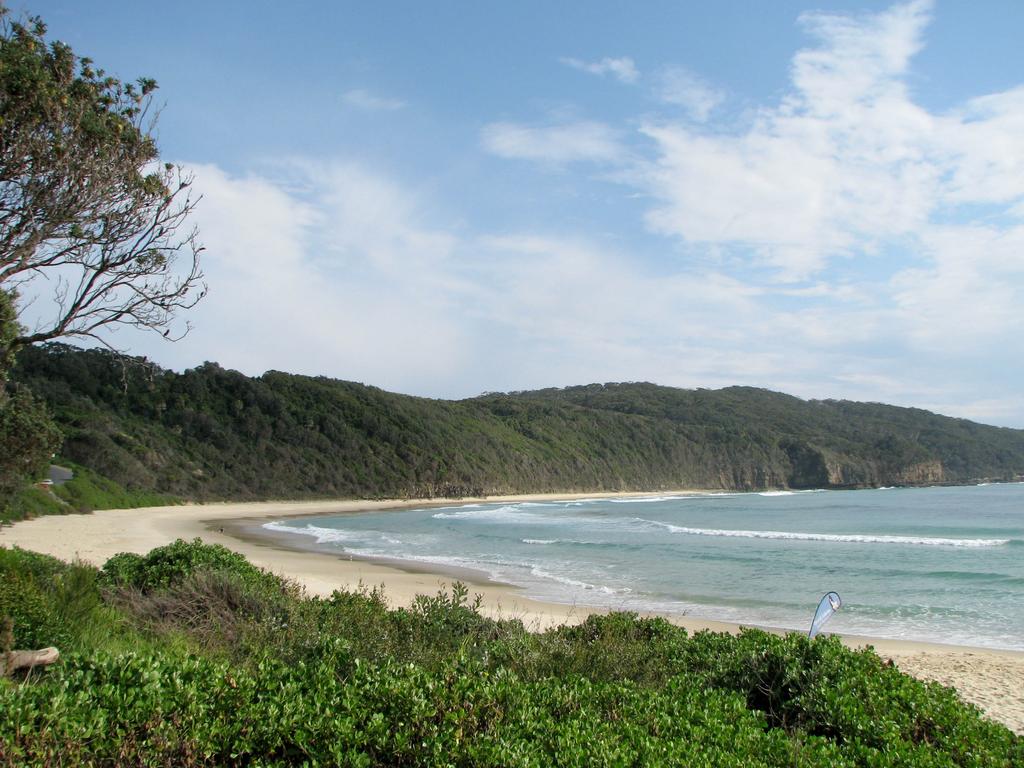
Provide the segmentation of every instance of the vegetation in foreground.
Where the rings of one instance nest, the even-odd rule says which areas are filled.
[[[1024,764],[1024,740],[960,701],[952,690],[906,677],[869,651],[852,652],[831,638],[778,637],[750,629],[737,637],[704,632],[692,636],[666,622],[623,613],[590,618],[583,625],[530,634],[519,621],[482,618],[461,587],[392,611],[379,591],[336,592],[330,599],[313,599],[224,548],[180,541],[145,555],[119,554],[100,571],[15,549],[0,549],[0,614],[11,615],[16,646],[58,645],[65,653],[60,665],[0,682],[0,766],[88,765],[263,766],[309,765],[538,766],[558,765],[821,766],[1015,766]]]

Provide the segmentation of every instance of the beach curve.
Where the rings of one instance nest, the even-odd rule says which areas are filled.
[[[251,563],[300,583],[310,595],[328,596],[335,590],[383,585],[388,602],[394,606],[409,605],[417,594],[432,594],[458,580],[467,584],[471,593],[482,595],[482,612],[491,617],[520,619],[529,629],[540,630],[561,624],[579,622],[592,613],[604,613],[609,609],[543,602],[527,598],[518,588],[490,581],[482,574],[435,567],[422,563],[372,562],[283,543],[280,538],[259,532],[262,523],[287,517],[351,513],[479,502],[544,501],[644,494],[539,494],[469,499],[358,500],[192,504],[161,507],[99,511],[85,515],[44,516],[0,528],[0,546],[16,546],[71,561],[76,559],[98,566],[118,552],[144,553],[180,538],[220,544],[245,556]],[[1018,733],[1024,733],[1024,652],[847,636],[842,641],[855,648],[869,645],[911,675],[955,687],[962,697]],[[740,625],[688,616],[665,617],[692,632],[703,630],[737,632]]]

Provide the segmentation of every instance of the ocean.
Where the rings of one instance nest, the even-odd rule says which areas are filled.
[[[495,580],[521,587],[527,596],[551,602],[671,614],[806,631],[820,597],[827,591],[838,591],[844,604],[826,627],[829,632],[1017,650],[1024,650],[1024,483],[957,487],[901,488],[843,491],[681,494],[579,500],[478,504],[291,519],[265,524],[267,529],[313,538],[322,546],[358,557],[407,560],[476,570]]]

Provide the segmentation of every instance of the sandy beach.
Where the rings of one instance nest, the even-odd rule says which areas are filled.
[[[0,528],[0,546],[16,546],[69,560],[78,559],[99,566],[114,554],[127,551],[142,553],[180,538],[221,544],[246,556],[252,563],[301,583],[310,594],[327,596],[336,589],[383,585],[391,605],[406,605],[418,594],[433,594],[457,579],[467,584],[471,593],[483,595],[483,611],[489,616],[520,619],[527,627],[539,630],[565,622],[577,622],[601,608],[546,603],[528,599],[516,587],[493,583],[475,572],[444,571],[407,563],[381,563],[341,557],[311,548],[283,547],[280,538],[260,529],[261,523],[290,516],[336,514],[485,501],[469,498],[454,500],[275,502],[192,505],[102,511],[91,514],[43,517]],[[1024,734],[1024,653],[851,636],[842,638],[851,647],[870,645],[909,674],[955,687],[963,699],[979,706],[993,718]],[[687,615],[667,617],[690,631],[709,630],[735,632],[739,626]],[[531,501],[577,498],[567,494],[528,497]],[[520,501],[527,497],[487,497],[487,502]],[[590,498],[615,494],[586,494]]]

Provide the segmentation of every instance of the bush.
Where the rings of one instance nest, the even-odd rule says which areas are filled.
[[[393,663],[361,664],[342,643],[334,643],[316,664],[290,665],[266,658],[249,670],[190,654],[98,654],[91,658],[73,656],[36,686],[0,686],[0,757],[19,765],[67,764],[276,765],[544,766],[557,765],[846,766],[1010,766],[1019,764],[1020,744],[1013,736],[970,742],[969,751],[890,740],[883,749],[770,727],[763,713],[748,709],[741,694],[699,685],[686,676],[674,677],[658,690],[629,683],[594,682],[574,675],[529,682],[507,670],[491,671],[466,656],[456,656],[435,670]]]
[[[14,646],[23,649],[34,649],[53,645],[64,650],[75,646],[81,633],[88,630],[100,603],[95,569],[81,564],[68,565],[54,558],[24,550],[0,548],[0,616],[9,616],[13,621]]]
[[[452,584],[451,593],[441,589],[435,596],[417,595],[411,607],[395,610],[390,617],[395,632],[406,638],[409,657],[418,663],[430,665],[436,660],[449,658],[458,652],[471,653],[480,658],[486,645],[508,631],[523,632],[520,622],[498,622],[483,616],[478,612],[482,597],[478,594],[470,602],[466,585],[457,581]]]
[[[703,632],[692,636],[663,620],[621,613],[590,617],[580,625],[530,635],[519,622],[498,622],[480,616],[464,585],[416,600],[409,609],[389,610],[381,590],[338,591],[329,599],[308,599],[225,549],[180,541],[144,556],[121,555],[107,563],[103,578],[118,588],[98,591],[95,571],[18,550],[0,550],[0,598],[23,608],[19,624],[40,637],[70,626],[72,650],[62,665],[33,676],[29,685],[0,682],[0,765],[434,765],[512,766],[587,765],[810,766],[912,766],[992,768],[1024,765],[1024,741],[958,700],[952,690],[914,680],[882,662],[873,651],[850,651],[833,638],[782,637],[750,629],[736,636]],[[144,631],[146,640],[121,653],[82,628],[98,621],[115,621]],[[118,609],[97,605],[102,595]]]
[[[211,570],[198,570],[168,587],[147,592],[129,588],[116,589],[109,596],[112,603],[132,618],[134,622],[150,634],[163,635],[184,632],[201,647],[211,652],[219,650],[236,655],[247,653],[243,642],[250,633],[250,628],[265,623],[273,630],[285,627],[291,606],[282,593],[268,594],[249,585],[230,572]]]
[[[736,637],[706,632],[696,634],[685,647],[682,663],[699,685],[734,691],[744,698],[749,709],[764,712],[769,726],[828,738],[869,763],[892,751],[918,755],[912,765],[931,765],[921,755],[937,750],[954,761],[936,764],[973,765],[972,750],[981,743],[993,754],[1024,754],[1024,743],[1002,726],[985,719],[977,707],[961,702],[950,688],[913,679],[883,661],[870,649],[855,651],[845,648],[837,637],[821,637],[811,640],[795,632],[782,637],[749,628]]]
[[[104,509],[127,509],[141,507],[180,504],[180,499],[172,495],[140,490],[131,490],[80,465],[64,461],[74,472],[74,478],[54,488],[54,495],[66,504],[64,511],[87,512]]]
[[[207,570],[233,574],[242,582],[256,586],[267,587],[280,591],[285,589],[284,583],[278,578],[250,564],[243,556],[220,545],[207,545],[198,538],[189,543],[180,538],[171,544],[156,548],[144,556],[131,553],[121,553],[109,559],[103,567],[103,581],[110,586],[134,588],[144,593],[178,584],[198,571]]]
[[[65,514],[71,510],[48,491],[34,486],[26,486],[11,494],[6,505],[0,505],[0,525],[7,524],[44,515]]]
[[[2,338],[12,325],[7,316],[13,304],[10,293],[0,287],[0,514],[7,520],[19,519],[12,503],[21,491],[39,479],[44,472],[49,459],[60,444],[61,432],[51,418],[44,403],[38,400],[25,387],[7,384],[7,348]]]
[[[553,628],[539,638],[540,648],[527,657],[532,668],[529,673],[533,677],[566,674],[577,674],[593,680],[612,681],[629,681],[659,686],[685,669],[678,663],[682,646],[687,640],[687,632],[662,618],[639,618],[632,612],[615,612],[605,615],[590,615],[579,625]],[[516,663],[515,657],[508,656],[505,663]]]
[[[736,696],[675,686],[658,693],[626,684],[593,683],[581,678],[525,683],[509,672],[490,673],[466,659],[454,659],[433,673],[408,665],[356,666],[348,678],[336,675],[337,658],[317,665],[285,666],[268,659],[250,672],[198,657],[125,654],[71,659],[38,686],[0,687],[0,741],[11,764],[44,764],[59,757],[66,763],[209,765],[233,764],[286,765],[466,765],[495,766],[703,764],[747,766],[792,764],[792,744],[784,735],[765,731],[763,718],[746,710]],[[812,748],[834,756],[835,748],[819,742]]]

